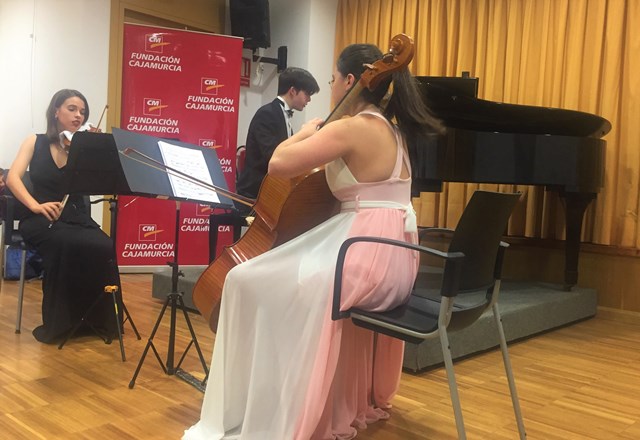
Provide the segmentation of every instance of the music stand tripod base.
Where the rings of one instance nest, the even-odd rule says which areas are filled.
[[[189,317],[183,299],[183,293],[178,291],[178,278],[185,275],[179,269],[177,260],[178,255],[180,213],[180,202],[176,202],[175,248],[173,261],[167,263],[172,269],[172,291],[167,296],[133,376],[128,387],[132,389],[149,350],[152,350],[164,373],[168,375],[175,375],[203,392],[209,371]],[[185,349],[178,363],[174,367],[176,321],[178,307],[182,310],[184,318],[190,332],[191,340]],[[163,362],[153,341],[168,307],[170,310],[170,322],[167,361]],[[195,346],[197,352],[205,374],[205,379],[201,381],[179,368],[192,345]]]
[[[150,348],[152,350],[164,373],[168,375],[174,375],[185,381],[203,392],[205,389],[206,378],[208,375],[208,368],[205,361],[190,320],[186,311],[182,297],[182,293],[171,293],[166,298],[161,311],[144,350],[132,379],[129,384],[130,389],[135,386],[135,382]],[[174,368],[176,310],[179,306],[181,308],[192,338],[177,364]],[[169,346],[166,363],[162,360],[153,340],[166,311],[170,305],[170,325]],[[194,345],[197,351],[205,373],[205,380],[199,380],[195,377],[181,369],[180,366],[185,358],[192,344]]]

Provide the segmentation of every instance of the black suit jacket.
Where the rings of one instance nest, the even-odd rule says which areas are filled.
[[[239,176],[237,184],[237,192],[247,197],[256,198],[262,181],[267,173],[269,161],[276,147],[284,140],[288,138],[288,126],[284,116],[280,100],[276,98],[270,103],[264,105],[255,114],[250,124],[246,142],[245,165],[244,169]]]

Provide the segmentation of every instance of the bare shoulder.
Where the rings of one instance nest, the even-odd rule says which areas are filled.
[[[27,167],[33,156],[35,149],[35,145],[37,137],[35,134],[33,134],[24,139],[18,151],[14,161],[11,167],[11,170],[16,171],[21,175]]]
[[[370,115],[371,114],[360,114],[353,116],[347,116],[328,125],[332,127],[336,132],[342,131],[350,133],[354,133],[358,136],[370,134],[373,132],[378,134],[382,131],[390,131],[389,126],[385,119]]]
[[[360,134],[361,139],[369,143],[376,140],[383,143],[387,143],[394,137],[394,133],[388,121],[384,117],[380,117],[369,114],[359,114],[353,118],[354,127]]]
[[[37,137],[37,135],[36,134],[32,134],[28,136],[23,140],[23,141],[20,148],[23,149],[34,149]]]
[[[317,141],[321,141],[324,149],[330,148],[333,145],[336,150],[339,149],[340,156],[344,156],[347,160],[355,155],[359,156],[361,155],[368,156],[380,150],[385,149],[390,145],[394,145],[394,134],[385,120],[371,115],[357,115],[350,117],[345,117],[328,124],[320,130],[321,137],[318,137]]]

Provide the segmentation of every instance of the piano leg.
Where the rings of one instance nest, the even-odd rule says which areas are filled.
[[[560,196],[565,199],[566,230],[565,253],[565,263],[564,286],[564,291],[570,291],[573,286],[577,284],[578,278],[578,262],[580,247],[582,224],[585,210],[591,201],[595,199],[596,193],[590,193],[560,192]]]

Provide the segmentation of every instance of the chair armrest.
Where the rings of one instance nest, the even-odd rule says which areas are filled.
[[[425,237],[429,235],[438,235],[446,237],[450,237],[454,234],[454,230],[449,228],[425,227],[418,227],[418,235],[421,240]]]
[[[337,320],[349,317],[350,315],[349,311],[340,312],[342,280],[345,260],[349,247],[356,243],[363,242],[377,243],[409,249],[435,256],[445,260],[445,267],[443,280],[441,290],[441,295],[452,297],[456,295],[458,290],[458,283],[462,262],[464,258],[464,254],[460,252],[445,252],[416,244],[408,243],[403,241],[379,237],[363,236],[357,236],[346,239],[340,247],[336,263],[336,270],[334,278],[334,286],[332,308],[332,320]]]
[[[449,228],[429,227],[418,227],[418,234],[419,242],[427,247],[436,248],[443,251],[447,251],[454,234],[454,230]]]
[[[419,236],[435,233],[446,235],[450,235],[453,234],[454,230],[449,228],[429,227],[423,227],[419,226],[418,229]]]
[[[89,204],[91,204],[91,205],[100,203],[105,202],[110,202],[110,200],[112,199],[103,197],[103,198],[96,199],[92,200],[89,198]]]

